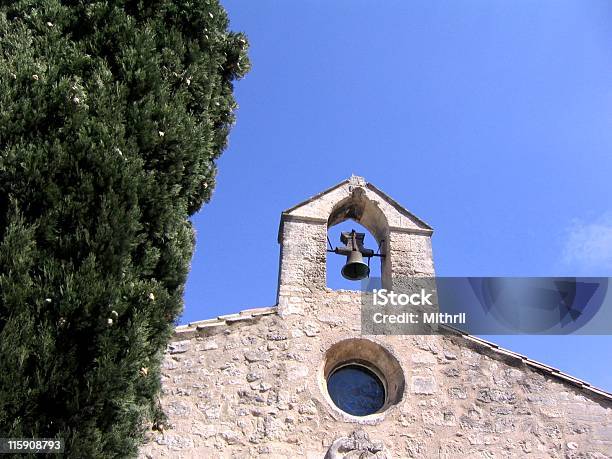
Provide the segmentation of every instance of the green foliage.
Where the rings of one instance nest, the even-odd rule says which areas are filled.
[[[69,457],[122,457],[135,455],[145,427],[158,416],[157,398],[161,355],[182,306],[182,293],[195,241],[189,217],[208,200],[214,187],[215,161],[223,151],[235,110],[232,81],[244,75],[249,66],[245,36],[228,31],[228,18],[217,0],[153,0],[147,1],[24,0],[0,2],[0,437],[64,437]]]

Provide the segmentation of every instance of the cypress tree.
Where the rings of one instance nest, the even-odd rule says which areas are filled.
[[[209,200],[214,187],[215,161],[223,151],[234,116],[233,82],[249,69],[245,36],[229,31],[227,15],[217,0],[21,0],[0,2],[0,437],[64,438],[69,457],[122,457],[135,455],[145,429],[162,416],[156,402],[160,384],[160,360],[182,306],[182,294],[194,245],[194,232],[188,218]]]

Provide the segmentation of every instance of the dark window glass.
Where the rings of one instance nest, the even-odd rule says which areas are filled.
[[[357,416],[363,416],[375,413],[381,409],[384,404],[385,398],[385,392],[383,384],[377,376],[370,370],[360,365],[347,365],[336,370],[328,377],[327,384],[328,392],[335,405],[346,413]]]

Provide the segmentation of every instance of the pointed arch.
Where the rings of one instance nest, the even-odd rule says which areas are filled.
[[[336,203],[332,208],[327,220],[327,227],[328,235],[331,228],[348,220],[353,220],[363,226],[376,239],[376,247],[368,247],[376,250],[380,247],[380,253],[385,256],[380,261],[380,274],[382,281],[382,285],[386,287],[390,286],[391,272],[391,266],[388,254],[389,228],[389,224],[387,218],[383,212],[379,207],[378,203],[368,198],[363,188],[357,187],[352,190],[350,195]]]
[[[349,219],[354,220],[366,228],[376,239],[378,244],[387,239],[389,232],[389,224],[385,215],[379,207],[377,203],[369,199],[362,188],[356,188],[350,196],[338,202],[332,209],[328,217],[327,225],[328,229]]]

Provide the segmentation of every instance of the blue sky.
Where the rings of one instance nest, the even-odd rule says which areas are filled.
[[[185,295],[185,311],[180,323],[275,303],[278,262],[277,232],[280,212],[355,173],[376,185],[435,228],[432,247],[438,276],[497,276],[612,275],[612,20],[612,2],[605,0],[423,1],[301,0],[297,2],[224,0],[233,28],[248,34],[253,69],[245,79],[237,83],[238,117],[228,148],[220,160],[217,185],[212,201],[193,219],[197,232],[197,246]],[[488,339],[612,391],[612,337],[547,337],[497,336]]]

